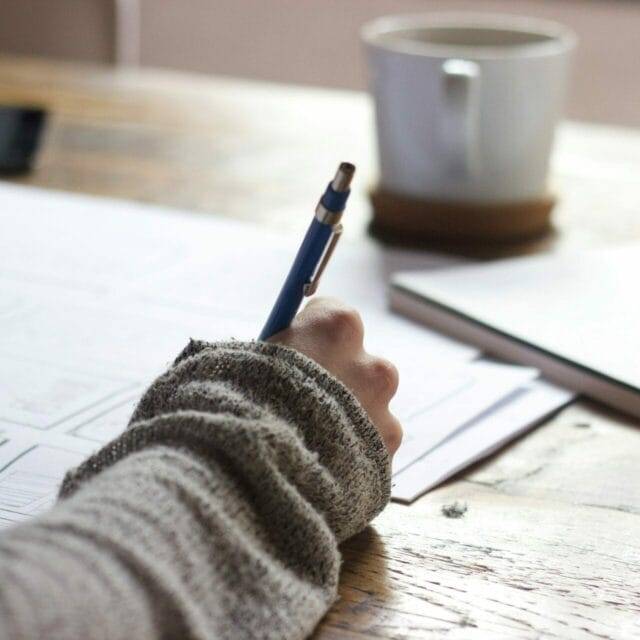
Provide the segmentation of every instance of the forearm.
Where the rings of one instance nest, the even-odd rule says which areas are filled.
[[[351,395],[325,372],[294,352],[267,345],[226,345],[215,349],[192,343],[172,369],[154,384],[138,407],[130,430],[69,477],[63,491],[68,497],[41,521],[13,530],[0,540],[0,607],[5,608],[3,637],[198,638],[254,637],[301,638],[308,634],[335,598],[339,568],[338,542],[363,527],[388,501],[389,462],[377,433]]]

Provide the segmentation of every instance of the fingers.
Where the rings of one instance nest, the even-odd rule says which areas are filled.
[[[389,409],[389,404],[398,389],[399,381],[399,375],[396,367],[386,359],[376,357],[363,353],[362,357],[357,361],[353,363],[353,369],[349,375],[352,390],[365,409],[380,433],[391,456],[395,453],[401,444],[403,432],[399,422]]]
[[[315,298],[306,305],[301,313],[297,316],[295,324],[305,331],[311,333],[325,343],[325,347],[329,349],[341,350],[347,353],[354,353],[362,349],[364,336],[364,326],[358,311],[333,298]]]
[[[337,300],[329,298],[316,298],[309,303],[300,315],[300,321],[308,326],[311,332],[323,334],[325,342],[325,350],[320,358],[334,358],[333,353],[340,353],[339,358],[343,363],[342,370],[338,369],[335,373],[349,386],[363,406],[378,429],[391,455],[399,448],[402,438],[402,431],[399,421],[389,412],[389,403],[396,394],[399,384],[399,374],[397,368],[388,360],[367,354],[363,349],[364,328],[362,320],[356,311]]]
[[[399,381],[397,369],[391,363],[384,359],[372,356],[361,350],[356,358],[350,361],[348,369],[346,373],[352,390],[363,406],[367,407],[370,413],[372,408],[386,408],[396,393]]]
[[[328,298],[317,298],[308,304],[296,317],[289,328],[273,336],[269,340],[295,348],[315,360],[340,378],[348,364],[358,356],[363,347],[364,327],[359,314],[353,309],[336,300]]]
[[[367,390],[373,399],[388,404],[395,395],[399,385],[399,374],[397,368],[389,361],[383,358],[372,356],[365,353],[363,377],[367,384]]]
[[[293,347],[318,362],[350,388],[362,405],[379,431],[391,455],[395,453],[402,439],[402,430],[398,421],[389,411],[389,404],[398,389],[399,377],[396,367],[387,360],[367,354],[363,347],[364,329],[361,317],[354,309],[335,299],[318,297],[312,299],[295,319],[290,328],[274,336],[270,340]]]
[[[403,431],[400,423],[395,416],[387,411],[387,415],[379,418],[374,423],[377,427],[384,441],[391,456],[393,456],[401,445],[403,435]]]

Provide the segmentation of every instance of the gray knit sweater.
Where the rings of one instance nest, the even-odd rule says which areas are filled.
[[[143,396],[125,433],[66,476],[58,505],[41,518],[7,531],[0,539],[0,639],[95,640],[299,638],[307,637],[336,598],[340,559],[337,544],[362,529],[387,504],[390,490],[390,464],[384,444],[360,405],[344,386],[315,363],[291,349],[264,343],[190,343],[173,365]]]

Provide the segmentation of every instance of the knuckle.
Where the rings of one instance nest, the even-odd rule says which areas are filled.
[[[403,437],[403,430],[400,424],[397,419],[393,418],[391,426],[387,435],[387,446],[391,453],[395,453],[401,445]]]
[[[350,342],[354,342],[361,343],[364,336],[364,327],[360,316],[357,311],[349,308],[339,308],[332,310],[327,316],[328,328],[335,340],[345,343]]]
[[[399,382],[399,374],[397,368],[392,363],[385,359],[381,358],[373,358],[368,365],[370,381],[376,391],[390,398],[394,395],[397,390]]]

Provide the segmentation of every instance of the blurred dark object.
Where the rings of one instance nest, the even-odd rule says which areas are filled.
[[[40,142],[46,121],[47,113],[44,109],[32,107],[0,106],[0,175],[14,175],[28,173],[32,168]]]

